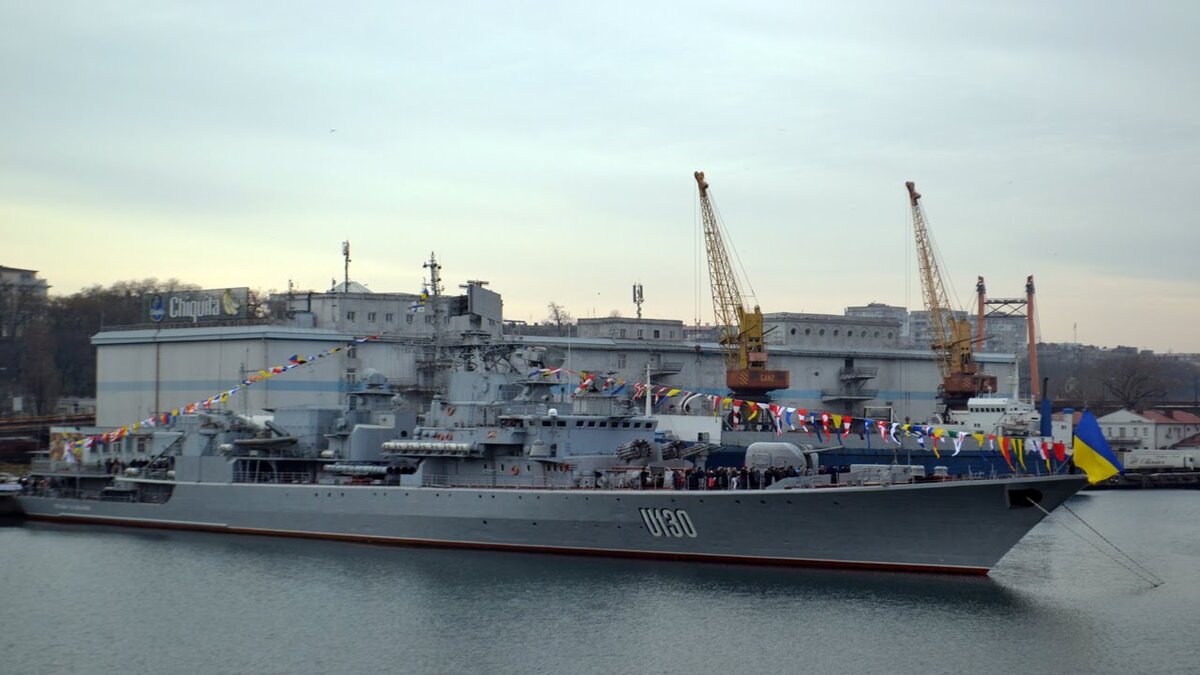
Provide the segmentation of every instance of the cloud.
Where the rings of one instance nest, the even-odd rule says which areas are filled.
[[[38,268],[59,291],[126,278],[169,275],[204,285],[286,286],[288,278],[319,289],[340,272],[339,241],[355,242],[355,272],[374,289],[408,291],[420,286],[420,263],[436,249],[453,277],[490,279],[513,316],[540,318],[551,299],[580,316],[625,307],[630,283],[643,281],[650,315],[712,320],[696,220],[695,169],[705,170],[758,300],[767,311],[839,311],[862,302],[918,303],[904,180],[916,180],[950,281],[968,296],[979,274],[1000,294],[1021,294],[1025,275],[1037,275],[1047,332],[1067,340],[1066,315],[1127,343],[1200,352],[1200,337],[1178,321],[1193,306],[1198,279],[1190,257],[1200,248],[1190,182],[1200,168],[1198,48],[1190,32],[1200,10],[1189,5],[1097,6],[1091,3],[862,3],[816,6],[643,3],[634,9],[584,3],[417,5],[367,2],[354,7],[258,3],[100,5],[89,14],[11,3],[0,8],[0,124],[0,214],[5,230],[5,264]],[[205,256],[180,257],[180,242],[204,242]],[[24,232],[34,226],[56,232],[56,246]],[[1115,306],[1138,316],[1122,323]]]

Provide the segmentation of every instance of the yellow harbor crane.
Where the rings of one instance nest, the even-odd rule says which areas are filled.
[[[979,367],[973,357],[973,341],[971,323],[964,318],[960,320],[953,312],[928,232],[920,195],[915,189],[915,183],[910,181],[906,183],[911,206],[918,261],[920,266],[924,304],[929,314],[933,341],[932,346],[942,380],[939,393],[946,409],[964,409],[970,397],[983,393],[996,392],[996,377],[979,374]]]
[[[789,387],[789,372],[784,370],[771,370],[767,368],[768,355],[764,342],[763,316],[759,307],[755,306],[752,311],[747,310],[723,240],[720,227],[708,193],[709,186],[702,171],[695,171],[694,176],[698,185],[714,309],[714,315],[719,331],[719,342],[724,352],[726,364],[726,383],[734,396],[747,400],[766,401],[768,391]]]

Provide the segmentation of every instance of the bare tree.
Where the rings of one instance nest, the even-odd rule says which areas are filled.
[[[22,375],[24,354],[29,340],[29,329],[44,315],[46,304],[45,299],[33,285],[3,281],[0,285],[0,405],[6,405],[10,396],[21,395],[22,391]]]
[[[264,291],[257,289],[248,289],[246,318],[251,319],[264,319],[275,318],[279,311],[280,305],[286,305],[286,300],[278,297],[274,290]]]
[[[1137,353],[1121,355],[1099,364],[1098,373],[1106,394],[1115,397],[1118,403],[1125,409],[1139,411],[1144,409],[1152,401],[1161,400],[1166,396],[1169,376],[1168,364],[1162,359],[1151,354]]]
[[[54,358],[56,347],[55,335],[45,317],[39,317],[27,324],[22,339],[22,350],[19,379],[21,392],[28,400],[27,410],[34,415],[48,415],[55,411],[61,391],[61,377]]]
[[[548,317],[548,323],[553,324],[557,329],[559,333],[565,335],[572,320],[571,314],[561,305],[552,301],[547,304],[549,314]]]

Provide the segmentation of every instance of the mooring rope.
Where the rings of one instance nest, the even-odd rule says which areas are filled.
[[[1060,506],[1070,512],[1102,540],[1139,568],[1145,571],[1144,573],[1130,566],[1126,562],[1115,556],[1064,523],[1060,522],[1058,524],[1076,536],[1103,555],[1136,576],[1147,582],[1153,587],[1157,588],[1165,583],[1159,577],[1139,563],[1109,540],[1102,535],[1064,504]],[[1028,502],[1043,512],[1046,516],[1050,516],[1050,512],[1032,499],[1027,497]]]
[[[1159,577],[1113,543],[1064,503],[1060,506],[1076,518],[1097,536],[1148,575],[1158,580],[1160,584],[1164,582]]]

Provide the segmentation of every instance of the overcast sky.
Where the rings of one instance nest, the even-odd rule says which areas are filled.
[[[507,318],[542,321],[552,300],[579,317],[634,313],[629,287],[642,282],[649,317],[712,321],[693,170],[705,170],[737,256],[764,311],[841,313],[845,307],[874,301],[921,308],[905,180],[917,182],[945,273],[963,305],[973,303],[975,277],[984,275],[992,297],[1023,296],[1025,276],[1036,275],[1042,339],[1091,343],[1200,353],[1200,39],[1200,3],[1059,1],[799,3],[395,2],[6,2],[0,5],[0,265],[37,269],[58,294],[126,279],[173,278],[207,287],[326,288],[341,275],[340,241],[352,241],[351,277],[376,291],[417,292],[429,252],[438,252],[449,290],[468,279],[486,279],[504,298]]]

